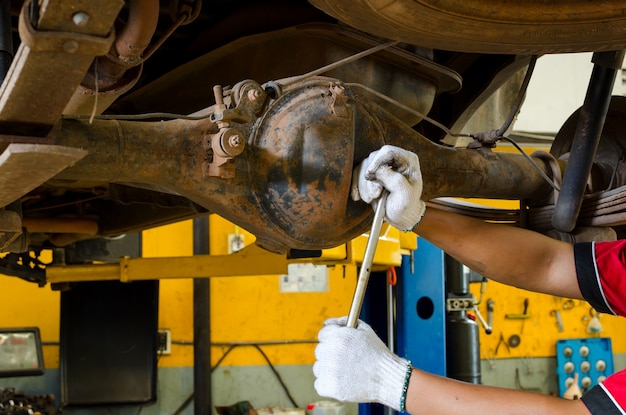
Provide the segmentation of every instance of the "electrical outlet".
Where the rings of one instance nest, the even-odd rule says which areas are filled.
[[[236,234],[228,234],[228,254],[233,253],[238,251],[245,247],[245,243],[244,238],[244,234],[238,233],[234,233]]]
[[[157,353],[160,355],[171,355],[171,331],[168,329],[159,329],[158,334]]]

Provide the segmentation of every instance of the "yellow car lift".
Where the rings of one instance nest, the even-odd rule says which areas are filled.
[[[275,254],[251,244],[232,254],[218,255],[201,255],[178,257],[136,258],[122,257],[118,264],[53,265],[46,267],[46,281],[52,284],[85,281],[93,281],[118,280],[124,282],[142,280],[238,276],[286,274],[290,263],[309,263],[333,265],[350,264],[357,264],[361,262],[367,240],[366,235],[361,235],[353,240],[337,247],[323,250],[320,258],[288,259],[286,255]],[[400,266],[402,254],[409,255],[417,248],[417,236],[413,233],[403,233],[385,224],[374,259],[374,267],[383,270],[390,266]]]

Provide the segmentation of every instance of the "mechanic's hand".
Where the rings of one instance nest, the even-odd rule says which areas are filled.
[[[375,208],[384,187],[389,193],[385,209],[385,219],[392,225],[402,231],[410,231],[419,223],[424,214],[426,204],[421,199],[423,184],[418,157],[415,153],[390,145],[386,145],[371,153],[353,172],[352,189],[352,198],[356,201],[361,200],[371,204]]]
[[[400,410],[404,384],[411,367],[408,361],[393,354],[374,332],[369,325],[359,320],[356,328],[346,328],[347,316],[339,319],[328,319],[318,335],[319,343],[315,350],[316,362],[312,369],[317,379],[314,384],[317,393],[322,396],[348,402],[379,402],[396,410]]]

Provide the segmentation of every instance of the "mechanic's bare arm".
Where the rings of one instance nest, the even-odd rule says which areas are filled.
[[[427,207],[421,198],[423,185],[419,159],[416,154],[394,146],[386,145],[371,153],[354,171],[352,197],[356,200],[362,200],[375,206],[383,188],[390,192],[386,204],[386,221],[401,230],[413,230],[458,260],[486,277],[524,289],[572,298],[582,298],[578,285],[572,245],[558,241],[538,233],[502,224],[494,224],[452,213]]]
[[[429,207],[419,225],[415,228],[415,232],[470,268],[488,278],[524,289],[572,298],[582,299],[576,276],[573,248],[571,244],[559,241],[538,233],[524,229],[506,225],[488,223],[481,220]]]
[[[427,414],[432,415],[496,414],[500,415],[511,414],[539,414],[562,415],[590,415],[589,411],[581,400],[568,400],[552,396],[523,391],[480,385],[472,384],[438,376],[413,368],[409,384],[406,401],[406,409],[408,413],[415,415]]]

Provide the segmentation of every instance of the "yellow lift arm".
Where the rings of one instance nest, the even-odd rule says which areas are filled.
[[[309,259],[289,259],[284,255],[275,254],[251,244],[236,253],[221,255],[203,255],[179,257],[135,258],[122,257],[118,264],[53,265],[46,267],[46,281],[51,284],[84,281],[93,281],[116,280],[126,282],[141,280],[243,276],[282,274],[288,274],[288,264],[305,262],[319,264],[335,265],[361,263],[367,237],[361,236],[345,244],[335,248],[323,251],[322,257]],[[416,248],[416,235],[411,233],[403,234],[388,226],[386,230],[380,238],[374,260],[375,268],[385,269],[389,266],[399,266],[401,262],[401,255],[409,253]]]

